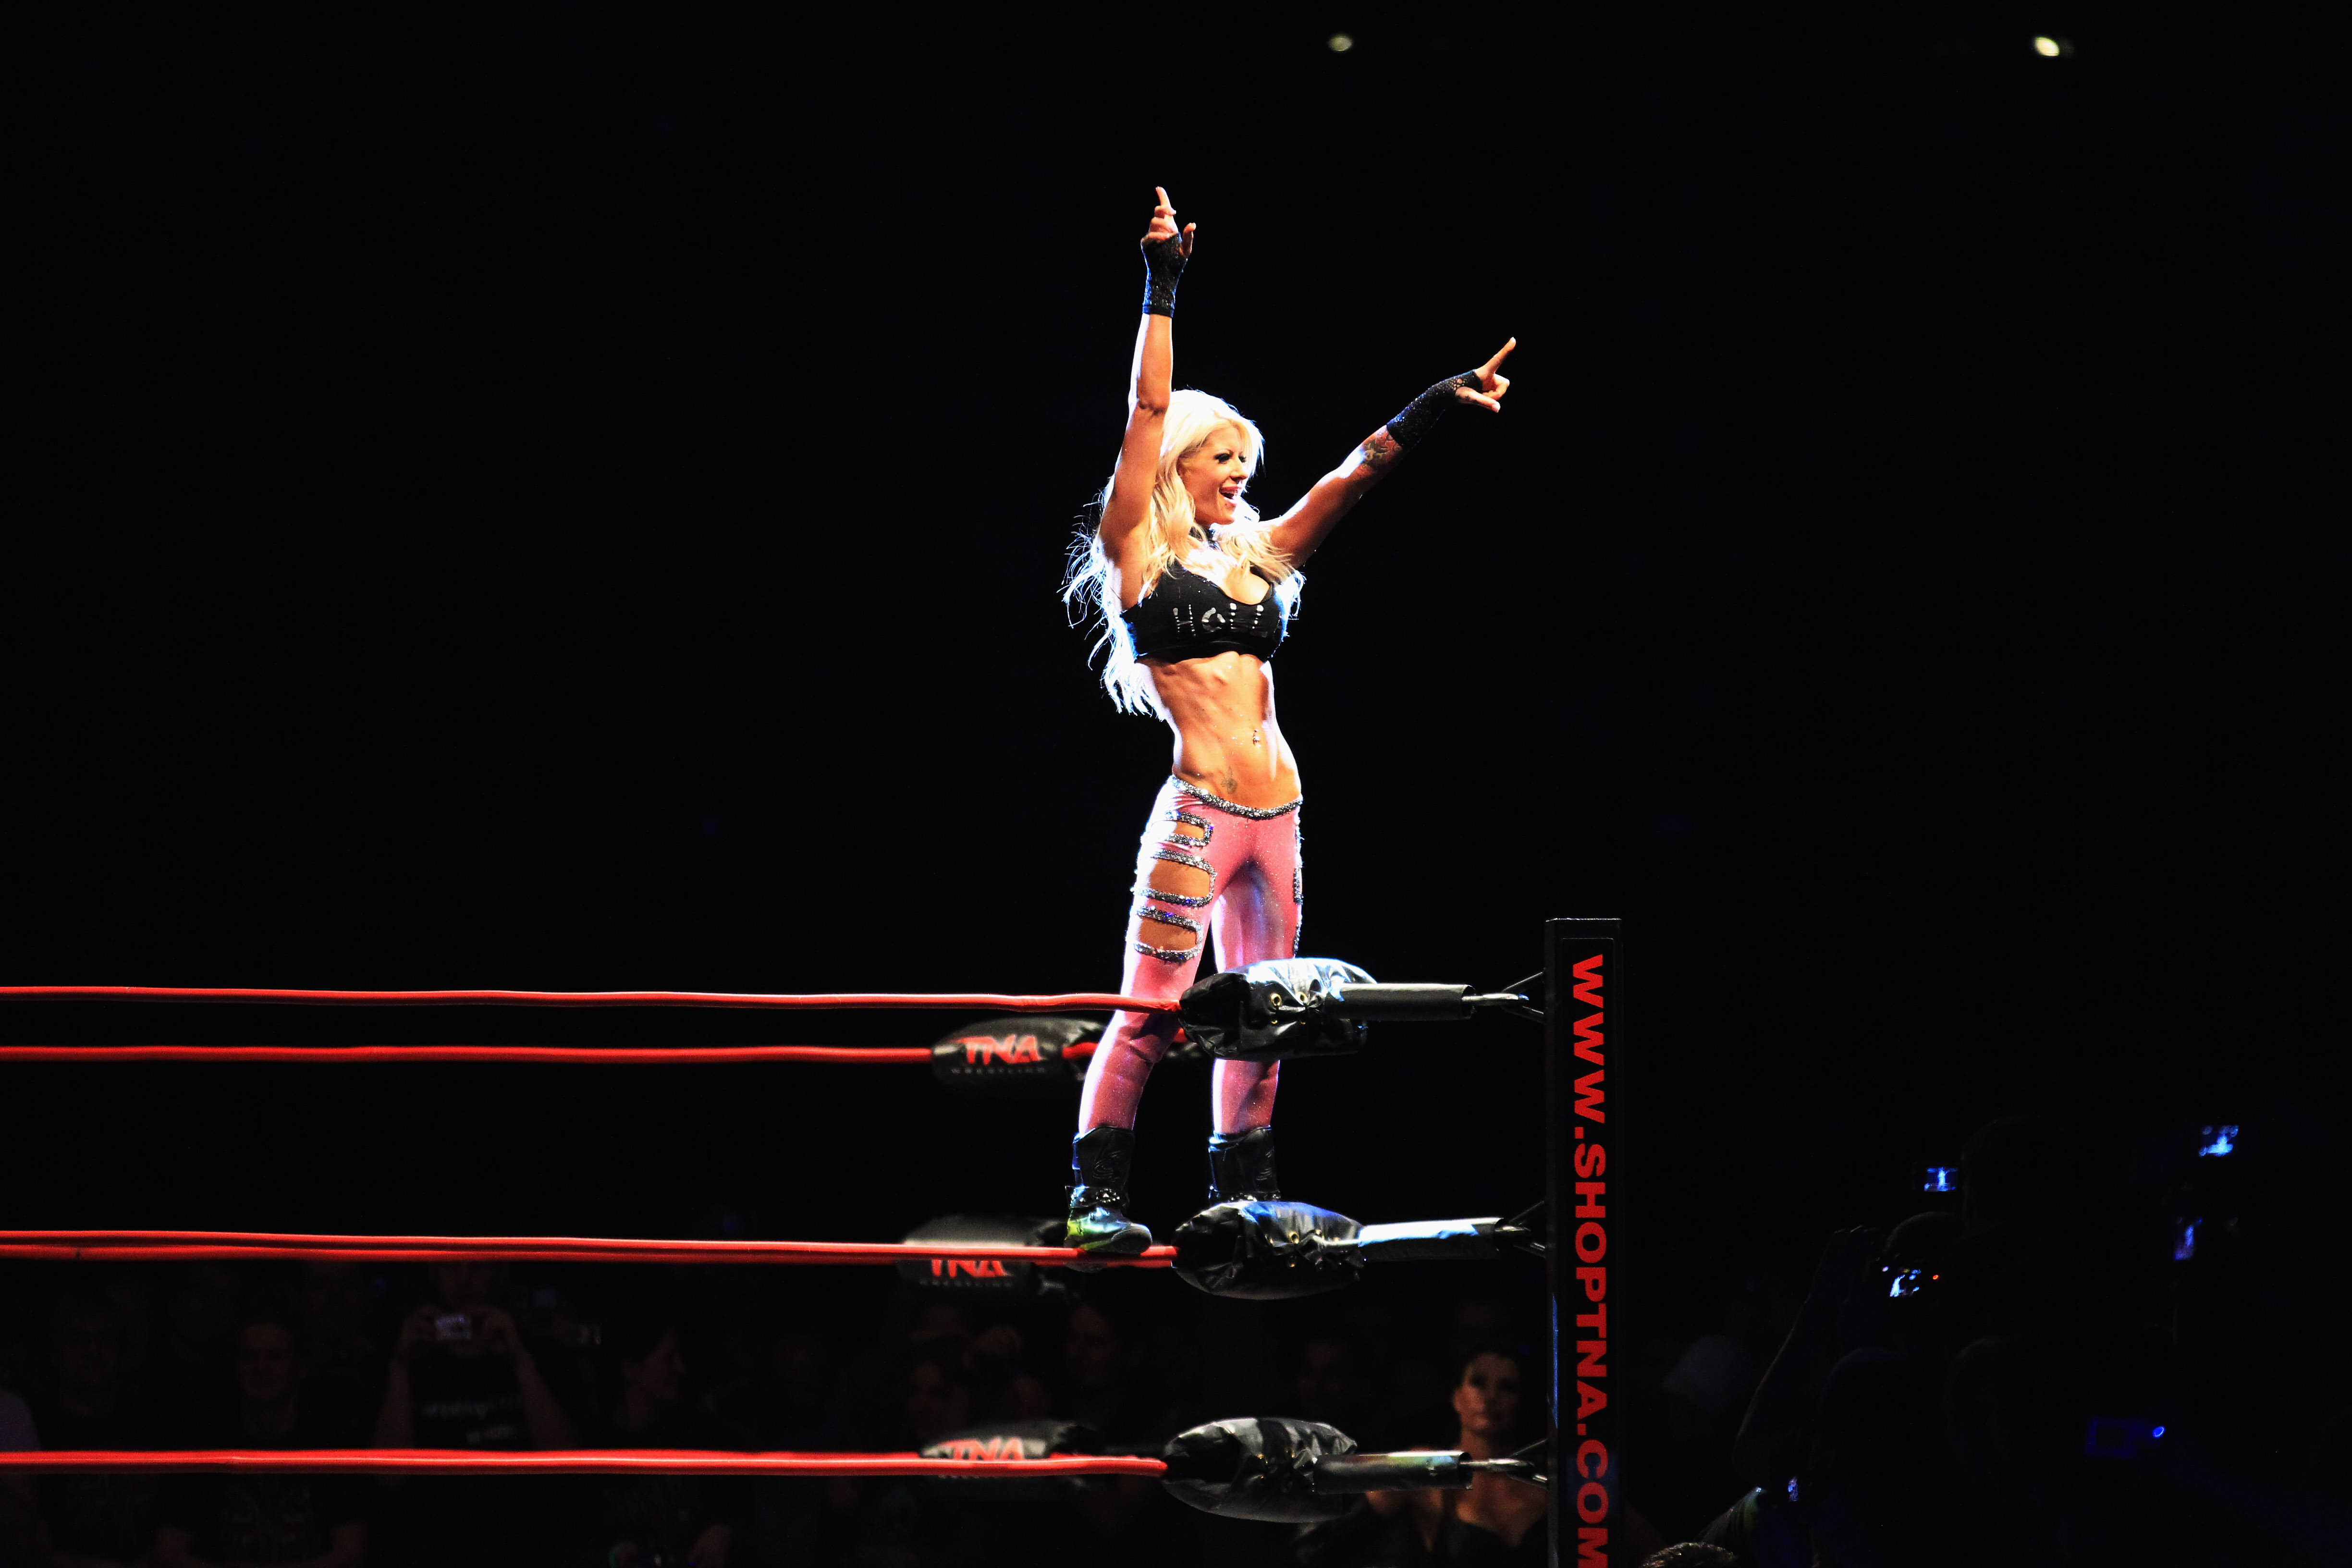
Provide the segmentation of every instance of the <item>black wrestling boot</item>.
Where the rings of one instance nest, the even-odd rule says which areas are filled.
[[[1213,1134],[1208,1144],[1210,1173],[1208,1204],[1279,1199],[1276,1171],[1276,1144],[1270,1125],[1231,1136]]]
[[[1065,1244],[1085,1252],[1111,1257],[1139,1256],[1153,1241],[1147,1227],[1129,1220],[1125,1214],[1136,1140],[1132,1130],[1102,1125],[1073,1140],[1072,1169],[1076,1181],[1068,1190],[1069,1203]]]

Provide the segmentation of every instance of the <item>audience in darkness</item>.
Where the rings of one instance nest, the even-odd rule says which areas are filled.
[[[590,1447],[649,1449],[730,1449],[747,1447],[738,1432],[687,1402],[688,1367],[675,1311],[659,1302],[635,1304],[604,1325],[603,1342],[616,1376],[586,1434]],[[698,1568],[727,1568],[750,1533],[750,1488],[740,1478],[646,1475],[599,1479],[602,1539],[610,1568],[689,1562]]]
[[[367,1330],[370,1304],[366,1272],[360,1264],[336,1260],[315,1260],[300,1265],[295,1294],[305,1366],[303,1394],[305,1406],[329,1429],[347,1433],[352,1442],[362,1441],[374,1421],[383,1390],[382,1348]]]
[[[1339,1521],[1301,1532],[1295,1553],[1312,1568],[1330,1568],[1348,1563],[1499,1568],[1523,1563],[1538,1568],[1549,1561],[1548,1500],[1543,1490],[1490,1474],[1477,1476],[1467,1492],[1442,1490],[1371,1493]],[[1528,1395],[1539,1387],[1517,1347],[1496,1344],[1473,1347],[1465,1357],[1449,1396],[1456,1425],[1447,1446],[1478,1459],[1507,1458],[1543,1435],[1538,1425],[1530,1431]]]
[[[109,1295],[76,1291],[58,1300],[52,1319],[52,1383],[34,1405],[34,1420],[44,1447],[50,1450],[134,1450],[162,1447],[157,1427],[131,1396],[125,1374],[126,1315]],[[147,1473],[73,1473],[43,1474],[38,1487],[47,1568],[128,1568],[143,1561],[153,1541],[159,1484]]]
[[[303,1564],[307,1568],[359,1568],[365,1562],[372,1488],[363,1476],[227,1472],[168,1477],[163,1484],[152,1568],[214,1568],[232,1564]],[[189,1429],[191,1445],[203,1448],[297,1449],[340,1447],[342,1439],[307,1410],[302,1390],[306,1370],[299,1337],[289,1315],[268,1310],[247,1314],[235,1335],[235,1405]]]
[[[38,1517],[37,1491],[32,1475],[21,1473],[0,1473],[0,1566],[27,1560],[35,1543]],[[0,1453],[35,1452],[41,1448],[39,1435],[30,1409],[20,1394],[0,1386]]]
[[[1775,1258],[1625,1339],[1618,1354],[1630,1465],[1622,1547],[1657,1568],[1941,1568],[2210,1562],[2217,1540],[2265,1564],[2330,1562],[2352,1387],[2340,1342],[2278,1236],[2326,1234],[2302,1183],[2241,1181],[2242,1163],[2178,1159],[2139,1184],[2161,1200],[2153,1216],[2096,1189],[2062,1129],[2022,1119],[1990,1124],[1965,1147],[1959,1207],[1830,1235],[1809,1272]],[[1011,1420],[1075,1423],[1112,1448],[1151,1453],[1183,1426],[1244,1408],[1330,1422],[1370,1447],[1446,1447],[1505,1456],[1536,1435],[1542,1302],[1535,1281],[1443,1300],[1374,1289],[1248,1310],[1266,1331],[1258,1397],[1223,1392],[1213,1407],[1209,1308],[1160,1276],[1122,1271],[1059,1280],[1043,1297],[894,1289],[852,1315],[825,1305],[852,1287],[785,1269],[721,1289],[698,1273],[437,1265],[424,1271],[324,1262],[302,1268],[0,1266],[0,1449],[232,1446],[903,1450]],[[1229,1541],[1147,1479],[989,1490],[902,1480],[324,1477],[0,1474],[0,1568],[160,1568],[297,1563],[315,1567],[844,1568],[1044,1562],[1188,1568]],[[1265,1559],[1328,1568],[1538,1561],[1548,1531],[1539,1492],[1486,1477],[1466,1493],[1388,1493],[1314,1531],[1253,1528]],[[1417,1275],[1440,1289],[1512,1276]]]

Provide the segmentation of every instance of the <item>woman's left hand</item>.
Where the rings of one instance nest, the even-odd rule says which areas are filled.
[[[1507,341],[1490,360],[1472,374],[1478,381],[1476,389],[1465,384],[1456,386],[1456,397],[1461,402],[1475,404],[1496,413],[1500,411],[1500,400],[1509,388],[1510,379],[1498,374],[1499,366],[1516,346],[1516,337]]]

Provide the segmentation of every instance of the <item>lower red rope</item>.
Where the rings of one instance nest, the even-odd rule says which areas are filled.
[[[705,1450],[555,1450],[523,1452],[384,1448],[376,1449],[268,1450],[67,1451],[0,1453],[0,1471],[268,1471],[310,1473],[512,1474],[519,1473],[601,1474],[607,1473],[750,1475],[1031,1477],[1163,1476],[1164,1461],[1140,1457],[1070,1456],[1038,1459],[932,1458],[912,1454],[739,1453]]]
[[[1177,1011],[1180,1004],[1173,998],[1130,997],[1103,993],[1045,994],[858,993],[844,994],[748,994],[656,991],[570,992],[512,990],[418,990],[385,991],[250,988],[0,985],[0,1000],[237,1003],[356,1005],[686,1006],[765,1009],[856,1009],[944,1008],[1014,1012],[1087,1010]]]
[[[356,1261],[424,1262],[480,1260],[691,1264],[891,1264],[929,1258],[950,1267],[959,1262],[1016,1261],[1059,1267],[1084,1260],[1147,1268],[1171,1267],[1175,1248],[1157,1246],[1134,1258],[1091,1258],[1075,1248],[968,1244],[655,1240],[558,1237],[365,1237],[212,1231],[0,1230],[0,1258],[55,1261],[167,1261],[334,1258]]]

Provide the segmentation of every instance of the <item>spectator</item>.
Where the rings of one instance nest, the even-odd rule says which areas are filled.
[[[1505,1302],[1490,1297],[1475,1297],[1460,1300],[1454,1308],[1446,1342],[1446,1366],[1458,1370],[1474,1351],[1485,1345],[1515,1343],[1510,1310]]]
[[[383,1377],[382,1346],[366,1331],[367,1280],[359,1264],[322,1258],[301,1264],[298,1286],[305,1376],[303,1394],[305,1411],[340,1442],[358,1440],[372,1420]]]
[[[49,1399],[35,1408],[37,1428],[51,1450],[126,1450],[157,1447],[154,1428],[123,1387],[124,1315],[104,1294],[72,1294],[60,1300],[53,1317],[55,1386]],[[79,1473],[44,1475],[39,1487],[41,1516],[49,1538],[48,1568],[121,1568],[143,1559],[152,1542],[158,1486],[148,1475]]]
[[[1333,1332],[1312,1333],[1301,1347],[1297,1370],[1291,1383],[1296,1413],[1307,1419],[1329,1425],[1352,1436],[1360,1432],[1364,1389],[1354,1350],[1346,1339]]]
[[[154,1291],[142,1275],[119,1271],[98,1289],[119,1309],[122,1326],[120,1384],[124,1398],[138,1408],[159,1411],[166,1407],[161,1399],[149,1397],[152,1361],[151,1353],[157,1337],[156,1324],[159,1313]]]
[[[610,1568],[631,1568],[637,1564],[695,1564],[697,1568],[726,1568],[748,1530],[749,1489],[740,1479],[689,1475],[635,1475],[600,1480],[604,1552]],[[604,1348],[614,1359],[618,1380],[614,1396],[589,1428],[591,1447],[665,1449],[737,1449],[745,1447],[730,1428],[686,1402],[687,1363],[678,1330],[668,1312],[643,1308],[620,1314],[605,1326]]]
[[[1535,1568],[1549,1562],[1548,1495],[1541,1488],[1482,1473],[1465,1493],[1450,1489],[1373,1493],[1346,1517],[1302,1533],[1297,1549],[1301,1561],[1320,1568],[1365,1563],[1456,1568],[1500,1568],[1522,1563]],[[1507,1458],[1527,1445],[1529,1380],[1526,1364],[1517,1350],[1491,1345],[1472,1349],[1454,1381],[1451,1401],[1458,1423],[1455,1447],[1474,1458]]]
[[[1678,1529],[1706,1520],[1739,1488],[1732,1462],[1733,1443],[1757,1373],[1753,1359],[1737,1336],[1719,1330],[1700,1334],[1685,1346],[1660,1384],[1672,1448],[1654,1466],[1664,1516]]]
[[[1371,1493],[1374,1511],[1406,1520],[1434,1563],[1446,1564],[1543,1563],[1548,1559],[1547,1494],[1539,1488],[1482,1473],[1467,1492]],[[1525,1445],[1528,1382],[1525,1364],[1517,1351],[1491,1344],[1471,1352],[1454,1383],[1452,1405],[1460,1423],[1455,1447],[1475,1459],[1507,1458]]]
[[[37,1541],[38,1506],[37,1487],[31,1474],[12,1472],[0,1475],[0,1565],[28,1560]],[[0,1388],[0,1453],[39,1451],[41,1445],[33,1414],[21,1397],[5,1388]]]
[[[365,1557],[370,1488],[362,1477],[250,1472],[173,1477],[163,1489],[153,1568],[211,1568],[215,1564],[303,1564],[307,1568],[360,1568]],[[196,1441],[207,1447],[301,1449],[334,1446],[303,1405],[305,1366],[297,1333],[289,1317],[267,1311],[247,1314],[235,1339],[236,1416],[219,1432],[196,1432]]]
[[[1098,1433],[1112,1445],[1136,1445],[1173,1435],[1181,1424],[1177,1410],[1146,1373],[1150,1346],[1142,1331],[1129,1318],[1131,1285],[1096,1280],[1067,1318],[1063,1346],[1059,1413]]]
[[[163,1331],[142,1372],[132,1380],[150,1407],[175,1424],[218,1409],[235,1397],[234,1342],[240,1319],[241,1292],[238,1276],[226,1265],[214,1261],[189,1264],[174,1276],[164,1297]]]
[[[1349,1313],[1349,1340],[1363,1374],[1363,1412],[1346,1431],[1367,1449],[1389,1449],[1432,1446],[1444,1441],[1453,1432],[1449,1369],[1441,1356],[1421,1351],[1391,1309],[1374,1298],[1359,1298]]]
[[[1875,1263],[1884,1242],[1880,1232],[1864,1227],[1840,1231],[1831,1237],[1818,1262],[1811,1288],[1784,1342],[1752,1395],[1733,1448],[1736,1471],[1751,1485],[1786,1479],[1799,1468],[1811,1438],[1811,1414],[1838,1352],[1838,1321],[1850,1290]]]
[[[1113,1447],[1152,1451],[1186,1424],[1184,1414],[1150,1371],[1155,1347],[1148,1320],[1138,1310],[1137,1281],[1108,1276],[1091,1281],[1066,1321],[1061,1363],[1058,1413],[1097,1433]],[[1116,1478],[1073,1492],[1062,1518],[1041,1524],[1054,1543],[1050,1560],[1073,1563],[1143,1563],[1175,1559],[1192,1545],[1194,1524],[1156,1482],[1144,1478]],[[1181,1365],[1182,1346],[1159,1345],[1164,1361]]]
[[[852,1361],[839,1384],[830,1421],[845,1448],[859,1451],[885,1451],[905,1448],[908,1439],[902,1422],[902,1394],[908,1365],[919,1355],[943,1349],[960,1358],[976,1336],[969,1310],[961,1302],[924,1297],[910,1288],[895,1289],[882,1319],[879,1342]]]
[[[377,1447],[495,1450],[576,1447],[579,1434],[565,1400],[550,1382],[566,1363],[559,1347],[526,1337],[504,1305],[509,1272],[503,1263],[436,1263],[428,1271],[436,1296],[406,1315],[394,1343],[374,1427]],[[397,1544],[396,1561],[441,1568],[554,1561],[565,1515],[579,1519],[584,1490],[559,1479],[423,1477],[385,1485],[398,1499],[385,1520]]]
[[[721,1405],[718,1413],[752,1433],[761,1450],[831,1451],[841,1447],[829,1414],[839,1378],[829,1345],[815,1333],[788,1329],[775,1337],[757,1373],[738,1398]],[[805,1478],[767,1478],[754,1483],[752,1489],[758,1561],[766,1563],[801,1563],[812,1562],[825,1510],[824,1483]]]
[[[856,1568],[913,1568],[930,1563],[961,1564],[1000,1561],[1011,1552],[1015,1537],[1001,1504],[908,1478],[877,1478],[840,1486],[834,1498],[835,1513],[827,1523],[836,1539],[819,1544],[819,1561],[845,1560]],[[898,1424],[917,1447],[972,1426],[981,1406],[980,1391],[953,1339],[929,1343],[913,1356],[902,1373],[898,1407]]]
[[[961,1357],[944,1348],[921,1352],[908,1367],[902,1388],[901,1415],[914,1446],[919,1448],[973,1425],[977,1419],[980,1395],[973,1377]]]

